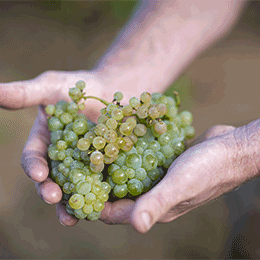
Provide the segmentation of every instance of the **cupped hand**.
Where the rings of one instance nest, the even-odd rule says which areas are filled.
[[[72,101],[68,94],[69,88],[74,87],[77,80],[84,80],[86,83],[85,91],[87,95],[91,95],[107,99],[105,89],[99,78],[93,73],[80,71],[74,72],[68,72],[48,71],[31,80],[6,83],[0,84],[0,107],[8,109],[20,109],[36,105],[39,105],[38,114],[31,131],[23,151],[21,160],[22,166],[25,172],[35,183],[39,195],[46,203],[53,204],[59,203],[57,206],[58,213],[62,205],[61,199],[62,197],[62,192],[59,186],[48,177],[49,171],[47,160],[47,149],[50,142],[50,135],[47,123],[47,116],[45,112],[44,107],[49,104],[54,104],[60,100]],[[86,103],[86,108],[84,112],[90,120],[96,120],[102,105],[97,102],[89,99]],[[64,215],[57,215],[62,218],[61,222],[71,226],[76,224],[77,220],[68,214]]]

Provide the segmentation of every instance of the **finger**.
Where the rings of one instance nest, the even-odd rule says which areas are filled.
[[[33,181],[38,182],[42,182],[48,177],[49,171],[48,165],[46,159],[47,149],[49,144],[50,136],[47,124],[47,119],[44,113],[44,109],[40,106],[38,110],[38,114],[30,133],[30,134],[23,151],[21,161],[22,166],[25,172]]]
[[[171,207],[172,203],[172,199],[174,196],[174,192],[170,189],[172,189],[172,185],[167,181],[167,175],[161,182],[148,192],[143,195],[137,200],[134,208],[130,218],[131,223],[136,230],[141,233],[145,233],[158,221],[168,212]]]
[[[71,215],[67,213],[66,208],[66,204],[63,200],[56,205],[56,214],[58,217],[61,224],[65,226],[70,227],[75,226],[79,220]]]
[[[66,83],[66,76],[63,74],[65,73],[48,71],[31,80],[11,82],[9,83],[0,83],[0,107],[10,109],[19,109],[23,108],[42,104],[46,105],[57,101],[66,95],[64,88],[64,84]]]
[[[44,182],[35,184],[38,194],[42,200],[43,199],[46,203],[51,204],[55,204],[61,201],[62,197],[62,193],[61,189],[58,184],[57,184],[54,182],[49,178],[47,178]]]
[[[100,220],[107,224],[126,224],[130,223],[130,219],[132,211],[134,207],[135,202],[131,200],[124,199],[111,203],[112,202],[107,202],[105,203],[105,207],[102,211],[101,213]]]

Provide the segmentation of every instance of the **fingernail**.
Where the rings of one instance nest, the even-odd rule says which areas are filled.
[[[48,204],[50,205],[51,203],[47,201],[42,197],[43,201]]]
[[[143,221],[148,232],[149,228],[150,230],[151,224],[151,217],[149,213],[148,212],[144,212],[141,214],[141,218]]]
[[[63,222],[59,219],[59,221],[61,225],[66,226]]]

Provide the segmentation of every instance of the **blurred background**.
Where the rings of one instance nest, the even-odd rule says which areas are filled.
[[[0,110],[0,165],[1,169],[0,184],[0,258],[149,258],[183,258],[187,259],[202,258],[260,258],[259,232],[260,228],[260,180],[256,179],[202,207],[191,212],[168,224],[156,224],[149,233],[142,235],[135,232],[131,226],[118,225],[110,226],[99,222],[80,221],[73,229],[61,226],[55,214],[55,206],[44,203],[37,195],[34,184],[24,173],[20,163],[22,151],[37,113],[37,107],[15,111]],[[87,70],[92,68],[107,49],[136,8],[137,1],[0,1],[0,82],[6,82],[30,79],[47,70]],[[197,137],[215,124],[229,124],[237,127],[259,118],[260,104],[259,100],[260,62],[260,22],[259,18],[260,1],[249,1],[239,21],[227,37],[212,46],[195,60],[172,86],[167,90],[167,94],[172,94],[173,89],[179,91],[182,102],[181,109],[190,110],[194,116],[194,125]]]

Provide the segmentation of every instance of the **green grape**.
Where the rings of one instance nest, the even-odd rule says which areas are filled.
[[[82,80],[78,80],[80,81],[77,81],[75,85],[79,90],[83,91],[86,86],[85,82]]]
[[[71,156],[67,156],[63,161],[63,163],[66,167],[70,167],[71,163],[74,161],[72,157]]]
[[[111,113],[111,117],[118,121],[121,121],[119,120],[123,119],[124,115],[122,110],[119,108],[114,109]]]
[[[111,189],[111,187],[109,183],[105,182],[101,182],[101,187],[102,191],[103,191],[108,194],[110,193]]]
[[[166,160],[165,156],[159,151],[157,152],[156,153],[156,157],[158,161],[158,166],[162,166],[164,164]]]
[[[133,109],[131,105],[125,105],[124,107],[123,105],[122,111],[125,117],[126,116],[127,118],[127,116],[131,116],[133,112]]]
[[[131,168],[127,168],[125,171],[126,174],[129,179],[131,179],[135,177],[135,170]]]
[[[133,128],[136,126],[137,122],[136,117],[134,116],[132,116],[126,119],[126,123],[131,124],[129,125]]]
[[[134,145],[138,140],[138,137],[134,134],[132,132],[132,134],[128,136],[131,140]]]
[[[87,118],[84,114],[80,113],[81,114],[77,114],[74,118],[74,122],[75,121],[79,119],[87,122],[88,124],[89,120]]]
[[[84,181],[86,176],[85,175],[83,170],[78,168],[75,168],[71,170],[69,174],[70,181],[74,184],[76,184],[81,181]]]
[[[129,192],[132,196],[137,196],[141,194],[143,190],[144,187],[141,181],[137,179],[133,178],[134,179],[129,180],[127,184],[127,188]]]
[[[51,105],[47,105],[45,108],[45,112],[49,115],[51,116],[54,115],[55,111],[55,109],[56,109],[54,105],[50,104]]]
[[[66,182],[66,184],[65,182],[62,188],[63,192],[67,194],[71,194],[70,185],[71,183],[70,182]]]
[[[166,116],[169,118],[173,118],[177,115],[178,111],[178,109],[174,106],[170,106],[172,107],[167,108]]]
[[[82,170],[83,170],[86,176],[89,176],[93,174],[90,169],[89,165],[85,165],[87,166],[84,166]]]
[[[165,133],[167,129],[167,125],[162,121],[158,121],[160,122],[156,122],[154,126],[154,129],[157,134],[161,135]]]
[[[97,197],[100,193],[101,195],[102,190],[100,185],[94,184],[92,182],[91,187],[92,185],[91,192],[94,193]]]
[[[124,184],[127,180],[128,179],[126,174],[125,173],[122,169],[119,169],[115,170],[112,174],[112,179],[114,182],[114,183],[119,185]]]
[[[132,97],[131,99],[130,97],[129,104],[135,109],[137,109],[141,104],[140,100],[138,98],[134,97]]]
[[[131,150],[126,152],[125,151],[126,156],[127,156],[133,153],[137,154],[137,151],[135,147],[133,146]]]
[[[152,98],[150,93],[146,92],[144,92],[140,95],[140,99],[143,103],[148,104],[146,103],[150,104]]]
[[[87,215],[87,218],[91,221],[95,221],[99,219],[101,214],[100,210],[99,212],[93,211],[93,212]]]
[[[148,113],[151,118],[151,119],[155,119],[159,117],[160,115],[160,113],[158,109],[156,108],[158,107],[150,107]]]
[[[67,142],[63,141],[64,140],[59,140],[56,145],[58,150],[65,150],[69,147],[68,146]]]
[[[177,127],[175,123],[169,121],[165,121],[165,122],[167,126],[167,131],[166,131],[169,135],[170,133],[171,138],[174,138],[179,136],[180,135],[180,131],[178,127]]]
[[[81,119],[78,119],[74,121],[73,126],[73,130],[76,134],[80,135],[84,135],[87,132],[88,126],[86,121]]]
[[[94,193],[90,192],[91,193],[86,194],[84,198],[85,198],[85,202],[88,206],[89,205],[93,204],[96,200],[96,195]]]
[[[116,120],[113,118],[109,118],[106,122],[106,127],[107,125],[108,129],[115,130],[117,128],[117,124],[118,124]]]
[[[56,145],[51,144],[50,146],[49,144],[48,151],[48,155],[51,160],[57,160],[55,161],[59,160],[58,158],[58,154],[59,150],[57,149]]]
[[[142,181],[143,180],[144,180],[147,175],[147,173],[145,169],[143,168],[139,168],[135,170],[135,178]]]
[[[122,198],[126,196],[128,192],[127,185],[125,184],[121,184],[123,185],[116,185],[113,190],[115,196],[119,198]]]
[[[94,151],[90,156],[90,160],[92,164],[97,165],[101,164],[102,162],[103,164],[104,158],[104,157],[102,153],[98,151]]]
[[[125,122],[126,123],[122,123],[119,129],[119,132],[123,135],[128,136],[132,133],[133,129],[130,124],[129,124]]]
[[[73,215],[74,215],[74,209],[72,209],[70,205],[68,204],[70,203],[66,203],[66,210],[68,214]]]
[[[121,166],[125,165],[126,154],[121,152],[121,153],[118,154],[118,157],[116,161],[115,162],[116,165]]]
[[[161,146],[159,142],[155,140],[151,140],[153,141],[150,141],[148,148],[154,151],[155,152],[159,151]]]
[[[84,110],[85,109],[85,105],[86,104],[82,103],[78,105],[79,110]]]
[[[164,168],[168,169],[174,160],[176,158],[174,157],[167,159],[166,160],[163,165]]]
[[[74,149],[70,148],[66,149],[66,156],[74,157],[73,156]]]
[[[142,179],[143,188],[143,192],[145,192],[149,191],[152,187],[152,181],[151,180],[147,175],[143,181]]]
[[[169,143],[171,140],[171,136],[169,134],[165,133],[161,135],[160,136],[158,139],[158,141],[162,147],[163,146],[169,144]]]
[[[109,193],[107,193],[102,189],[101,195],[100,193],[97,197],[99,201],[103,202],[103,203],[107,201],[109,197],[108,194]]]
[[[147,155],[148,154],[153,154],[151,155],[155,156],[155,152],[151,149],[146,149],[143,154],[143,156]]]
[[[93,206],[88,204],[85,204],[82,209],[85,214],[89,214],[93,212]]]
[[[67,109],[67,112],[73,116],[77,115],[78,109],[79,111],[78,105],[74,102],[70,102]]]
[[[79,194],[75,194],[71,196],[69,200],[69,203],[70,207],[74,209],[75,211],[75,209],[79,209],[83,207],[84,205],[84,199],[83,195]]]
[[[106,114],[102,115],[98,118],[98,123],[101,124],[106,124],[106,122],[110,117]]]
[[[142,159],[140,155],[136,153],[131,153],[133,154],[129,154],[126,159],[125,163],[127,167],[131,168],[136,169],[140,168],[142,165]]]
[[[57,142],[63,138],[63,132],[62,130],[58,130],[58,131],[51,132],[51,137],[50,137],[52,144],[56,144]]]
[[[108,130],[106,126],[107,125],[105,125],[101,123],[97,125],[96,124],[95,130],[94,130],[96,135],[98,136],[102,136],[100,137],[104,136],[104,133]]]
[[[78,194],[84,195],[88,194],[91,190],[91,184],[83,181],[79,181],[81,182],[78,182],[76,186],[76,190]]]
[[[78,140],[77,144],[77,148],[82,151],[87,151],[89,148],[91,144],[89,140],[90,139],[84,138],[82,138]]]
[[[104,163],[100,163],[99,165],[95,165],[91,163],[90,164],[90,168],[92,172],[97,173],[101,173],[103,171],[104,167]]]
[[[159,112],[159,117],[160,117],[164,116],[167,112],[167,108],[165,104],[161,103],[160,104],[156,104],[158,105],[156,106]]]
[[[54,180],[59,172],[58,167],[53,167],[52,165],[51,174],[51,175]]]
[[[99,200],[98,200],[96,201],[95,201],[93,205],[93,209],[98,212],[101,212],[104,208],[104,203]]]
[[[60,186],[62,186],[69,180],[60,172],[56,175],[55,180],[55,182]]]
[[[174,124],[179,128],[180,128],[182,124],[182,120],[180,116],[178,115],[177,114],[174,118],[170,118],[170,122],[176,123]]]
[[[65,101],[63,100],[58,101],[55,105],[55,108],[58,109],[63,109],[61,110],[66,111],[69,104]]]
[[[181,126],[184,127],[190,125],[191,125],[192,121],[193,121],[193,117],[191,112],[189,111],[183,111],[181,112],[180,112],[179,116],[181,120]]]
[[[66,125],[72,122],[73,120],[73,119],[72,115],[66,112],[64,113],[60,116],[60,121],[65,125]]]
[[[111,114],[114,109],[118,108],[119,107],[115,104],[114,103],[110,103],[107,107],[106,110],[107,108],[107,113]]]
[[[75,148],[73,152],[73,155],[74,159],[75,159],[79,161],[81,160],[81,151],[77,148]]]
[[[147,130],[146,126],[142,124],[137,124],[134,129],[134,134],[139,137],[144,136],[146,134]]]
[[[76,160],[75,160],[70,164],[70,168],[71,170],[76,169],[83,169],[84,165],[84,163],[80,161]]]
[[[114,158],[118,155],[119,151],[117,147],[112,144],[108,144],[108,146],[107,144],[104,150],[105,154],[105,155],[111,158]]]
[[[112,176],[108,176],[107,180],[106,181],[111,187],[112,190],[115,186],[117,184],[113,181]]]
[[[148,107],[144,105],[143,105],[137,108],[137,115],[140,119],[144,119],[148,117]]]
[[[79,88],[75,87],[71,88],[69,90],[69,95],[72,100],[76,102],[78,102],[83,96],[82,92]]]
[[[105,139],[107,143],[112,143],[116,142],[117,138],[117,134],[115,130],[106,130],[104,133],[104,139]]]
[[[155,92],[151,94],[152,100],[156,101],[162,96],[163,96],[161,93]]]
[[[65,126],[64,133],[68,131],[73,131],[73,122],[70,123]]]
[[[79,219],[84,219],[88,216],[87,215],[83,210],[83,207],[79,209],[75,209],[74,212],[74,216]]]
[[[158,161],[156,157],[157,156],[152,155],[154,154],[149,153],[143,156],[143,163],[142,165],[145,170],[150,171],[156,168],[158,163]]]
[[[194,127],[193,127],[189,125],[185,127],[184,126],[185,137],[188,139],[190,139],[194,137],[195,135],[195,131]]]
[[[174,156],[174,148],[172,146],[168,145],[165,145],[161,147],[160,152],[162,152],[162,154],[166,157],[164,158],[168,159]]]
[[[92,176],[94,175],[91,176],[89,175],[85,177],[85,182],[90,183],[92,183],[94,179],[93,178]]]
[[[170,144],[171,144],[175,154],[178,155],[180,155],[183,151],[184,153],[185,147],[185,146],[183,142],[182,141],[178,141],[178,139],[175,143],[174,140],[174,139],[173,139]]]
[[[64,128],[64,124],[62,124],[60,120],[58,120],[60,119],[56,117],[52,117],[48,119],[48,124],[49,130],[53,132],[58,130],[62,130]]]
[[[159,177],[159,175],[160,173],[158,168],[156,168],[152,170],[147,172],[147,176],[153,181],[157,180]]]
[[[133,146],[133,143],[129,137],[123,137],[125,143],[123,147],[121,149],[126,152],[131,150]]]
[[[120,92],[116,92],[114,95],[114,100],[118,102],[120,102],[123,98],[123,94]]]
[[[99,150],[104,148],[106,144],[106,140],[103,138],[98,136],[99,137],[95,137],[93,140],[93,146],[97,149]]]
[[[58,161],[59,160],[64,160],[66,157],[66,153],[63,149],[61,152],[60,150],[57,154]]]
[[[61,109],[59,108],[55,110],[54,116],[58,118],[65,112]]]
[[[63,137],[65,142],[67,142],[69,145],[73,143],[72,142],[76,141],[76,142],[78,141],[78,137],[76,133],[72,131],[69,131],[65,132]]]
[[[126,142],[125,141],[123,137],[117,137],[117,139],[115,143],[114,144],[118,149],[122,149],[125,145]]]
[[[145,151],[148,147],[148,141],[144,138],[139,138],[139,139],[135,144],[136,149],[138,147],[142,147]]]
[[[88,132],[84,135],[84,138],[88,139],[90,143],[92,143],[94,138],[96,137],[95,133],[90,131]]]

